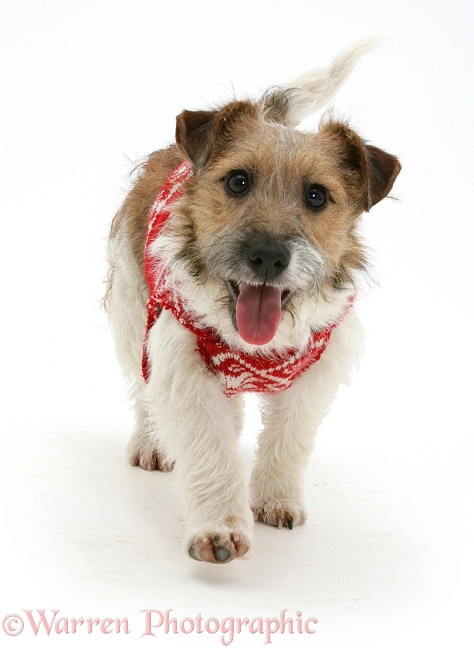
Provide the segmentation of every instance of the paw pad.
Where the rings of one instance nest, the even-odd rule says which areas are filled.
[[[190,557],[196,560],[220,564],[224,564],[229,562],[235,558],[243,555],[249,550],[249,544],[237,533],[231,533],[228,535],[217,535],[213,536],[210,534],[195,538],[188,550]]]

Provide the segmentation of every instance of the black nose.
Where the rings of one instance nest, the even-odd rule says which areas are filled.
[[[288,265],[290,260],[290,253],[287,247],[282,244],[277,244],[265,242],[257,242],[246,248],[246,257],[248,266],[252,269],[259,278],[264,279],[273,279],[281,275]]]

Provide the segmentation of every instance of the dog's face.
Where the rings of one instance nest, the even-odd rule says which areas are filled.
[[[176,139],[183,152],[193,162],[194,174],[188,185],[181,205],[182,241],[180,257],[199,284],[213,286],[224,311],[247,344],[264,345],[272,340],[285,312],[294,312],[303,301],[346,288],[351,284],[353,272],[363,268],[366,263],[363,246],[355,233],[359,215],[387,195],[401,166],[396,158],[374,147],[368,146],[345,124],[329,121],[315,134],[300,132],[286,125],[283,116],[268,103],[235,102],[216,112],[184,112],[178,117]]]

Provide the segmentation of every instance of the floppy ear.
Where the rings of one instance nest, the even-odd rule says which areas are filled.
[[[258,107],[253,103],[246,101],[236,101],[228,104],[220,110],[212,111],[184,111],[177,117],[176,126],[176,141],[178,145],[198,169],[205,165],[209,160],[222,146],[229,138],[230,133],[238,121],[246,117],[255,118],[258,113]]]
[[[401,165],[398,159],[394,156],[372,145],[366,145],[368,186],[367,191],[367,210],[387,196],[391,189],[401,169]]]
[[[344,123],[331,121],[323,126],[321,132],[327,134],[336,140],[338,144],[337,150],[343,170],[348,170],[357,173],[362,194],[362,207],[367,211],[388,195],[401,168],[399,160],[394,156],[372,145],[368,145],[350,128]]]
[[[213,130],[218,111],[190,111],[186,110],[177,116],[176,125],[176,141],[197,167],[203,166],[210,154],[212,148],[213,138]]]

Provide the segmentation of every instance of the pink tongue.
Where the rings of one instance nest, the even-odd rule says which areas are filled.
[[[245,342],[256,345],[262,345],[271,341],[276,333],[281,317],[281,291],[274,287],[263,285],[259,287],[242,284],[237,302],[236,315],[238,332]]]

